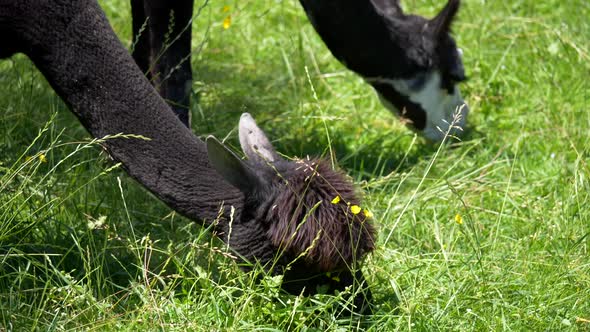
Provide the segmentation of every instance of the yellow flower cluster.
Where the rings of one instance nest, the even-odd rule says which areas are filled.
[[[363,215],[367,218],[373,218],[374,214],[367,209],[363,210],[360,206],[353,204],[352,206],[350,203],[346,203],[349,208],[352,214],[357,215],[363,212]],[[337,204],[341,202],[342,201],[341,197],[338,195],[332,199],[331,202],[333,204]]]

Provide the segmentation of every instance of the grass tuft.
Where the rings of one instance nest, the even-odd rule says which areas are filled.
[[[461,89],[471,108],[467,135],[433,147],[405,128],[380,105],[373,91],[335,60],[312,29],[297,1],[210,2],[193,22],[195,80],[192,129],[202,138],[212,133],[237,147],[236,127],[241,113],[250,111],[286,156],[323,155],[346,169],[364,193],[363,208],[370,209],[379,228],[378,250],[366,260],[364,268],[375,299],[374,314],[363,319],[339,317],[337,304],[347,298],[341,295],[290,296],[280,293],[280,277],[268,277],[258,268],[243,274],[220,241],[203,228],[175,214],[132,181],[101,152],[100,140],[91,140],[31,63],[21,55],[0,63],[0,201],[0,330],[186,330],[309,331],[486,330],[590,331],[590,167],[589,57],[590,7],[586,1],[522,0],[509,2],[465,1],[453,29],[470,79]],[[101,1],[116,31],[127,45],[133,45],[128,4]],[[441,1],[419,0],[402,3],[410,11],[431,16],[443,5]],[[231,25],[224,29],[224,19],[231,15]]]

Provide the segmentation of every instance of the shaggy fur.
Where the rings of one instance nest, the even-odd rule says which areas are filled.
[[[273,193],[274,201],[270,209],[259,217],[269,223],[269,236],[273,244],[293,257],[305,252],[305,262],[311,266],[318,266],[321,271],[325,272],[352,266],[366,254],[374,249],[374,231],[370,222],[363,213],[355,214],[351,213],[351,206],[359,206],[360,202],[350,181],[341,171],[333,170],[329,161],[304,159],[289,163],[285,170],[281,170],[283,165],[277,165],[277,172],[281,174],[281,181],[267,190]],[[338,203],[331,203],[336,197],[340,197]]]
[[[248,262],[261,264],[271,273],[285,273],[283,289],[295,294],[312,294],[325,284],[329,291],[343,290],[350,286],[364,285],[362,273],[353,264],[374,246],[372,227],[352,219],[348,220],[342,205],[341,215],[326,200],[338,192],[346,202],[356,203],[348,180],[339,172],[332,172],[329,167],[320,166],[317,171],[309,170],[310,164],[281,160],[249,115],[242,116],[240,131],[241,146],[250,159],[248,164],[243,164],[222,145],[210,138],[206,144],[195,136],[178,119],[146,79],[115,35],[95,0],[0,0],[0,34],[4,38],[0,56],[7,57],[18,52],[26,54],[43,74],[54,89],[92,135],[99,138],[120,133],[142,135],[150,140],[125,138],[107,139],[104,144],[110,155],[122,163],[129,174],[169,206],[185,216],[212,226],[236,255]],[[311,213],[316,215],[302,226],[304,236],[314,236],[323,228],[317,247],[312,243],[308,254],[309,239],[300,238],[295,242],[284,242],[279,239],[289,236],[290,222],[303,219],[317,199],[323,202]],[[370,291],[354,294],[355,311],[363,312],[371,298]],[[292,185],[288,193],[298,193],[290,196],[284,191],[272,189],[280,182],[279,173]],[[349,242],[336,242],[331,240],[342,240],[349,229]],[[290,197],[302,197],[300,208]],[[260,157],[256,153],[272,158],[272,164]],[[338,278],[331,277],[321,271],[332,271]],[[292,261],[301,254],[306,255],[305,260]],[[316,182],[322,175],[329,181]],[[334,221],[323,216],[340,216]],[[302,183],[310,182],[311,192]],[[273,212],[274,205],[285,207]],[[332,186],[338,190],[329,191]]]

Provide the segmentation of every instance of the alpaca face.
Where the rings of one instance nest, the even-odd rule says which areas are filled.
[[[359,200],[349,179],[341,171],[333,170],[330,163],[324,160],[307,158],[294,161],[275,162],[276,176],[270,185],[262,190],[266,193],[272,193],[273,203],[269,210],[263,212],[259,217],[267,223],[269,237],[274,245],[290,257],[294,258],[305,253],[301,258],[309,266],[317,269],[321,272],[350,268],[362,259],[363,255],[374,248],[373,230],[367,212],[363,212]]]
[[[366,81],[373,85],[382,103],[390,110],[407,121],[408,125],[423,134],[426,138],[436,141],[442,140],[447,132],[456,135],[463,128],[469,110],[461,96],[458,84],[466,79],[460,52],[450,34],[450,26],[459,8],[459,0],[450,0],[440,13],[434,18],[430,20],[414,15],[401,15],[399,7],[393,8],[390,0],[371,0],[389,30],[391,39],[399,41],[402,51],[404,68],[399,72],[400,76],[365,77]],[[406,38],[399,38],[402,34]]]
[[[459,7],[459,0],[449,0],[447,4],[435,18],[429,20],[419,16],[404,14],[399,4],[399,0],[300,0],[316,30],[334,55],[347,67],[358,74],[375,89],[383,105],[403,120],[411,128],[422,134],[428,139],[438,141],[442,139],[453,122],[452,134],[460,134],[460,128],[464,126],[468,112],[468,108],[461,96],[458,84],[465,80],[462,58],[450,33],[450,27]]]
[[[327,272],[342,269],[351,269],[367,253],[374,249],[374,230],[366,213],[360,210],[360,203],[351,181],[342,172],[332,169],[331,164],[323,160],[309,158],[293,161],[286,160],[278,155],[263,132],[259,129],[251,116],[246,113],[240,119],[239,131],[240,143],[248,161],[242,161],[216,141],[212,139],[207,139],[210,162],[226,180],[244,193],[246,198],[245,212],[250,214],[241,218],[255,219],[266,226],[268,238],[283,256],[290,260],[301,259],[313,272]]]
[[[434,141],[441,141],[447,133],[451,135],[460,135],[464,127],[469,109],[462,98],[460,91],[456,83],[449,79],[445,80],[452,83],[445,83],[442,74],[439,70],[420,72],[410,79],[368,79],[375,89],[383,105],[399,117],[408,125],[428,139]]]

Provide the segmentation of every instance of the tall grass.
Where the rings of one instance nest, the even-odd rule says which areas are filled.
[[[192,58],[195,75],[192,129],[199,135],[215,134],[237,147],[236,126],[241,112],[251,112],[285,155],[325,154],[347,170],[364,193],[364,205],[374,213],[379,230],[378,250],[367,259],[364,269],[376,300],[374,314],[361,320],[337,316],[335,306],[339,296],[296,297],[280,294],[280,279],[242,273],[218,240],[197,224],[179,217],[141,188],[113,164],[57,98],[30,62],[21,55],[0,63],[0,217],[0,330],[242,330],[345,331],[359,329],[379,331],[414,330],[534,330],[567,331],[590,330],[590,197],[589,140],[590,6],[586,1],[520,0],[511,2],[465,1],[454,29],[470,79],[462,88],[472,110],[467,133],[460,141],[452,138],[443,146],[429,144],[406,129],[380,106],[372,90],[333,59],[309,24],[296,1],[211,2],[193,24],[194,45],[203,49]],[[132,45],[128,3],[100,2],[126,45]],[[443,5],[439,0],[404,0],[405,9],[431,16]],[[222,28],[226,15],[232,15],[229,29]]]

